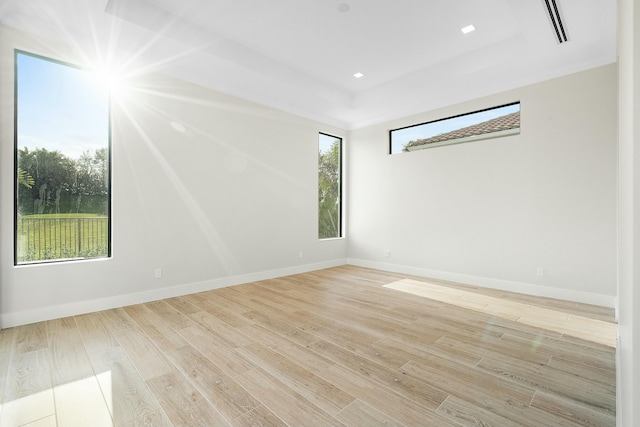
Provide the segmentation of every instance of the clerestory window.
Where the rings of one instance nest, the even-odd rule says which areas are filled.
[[[390,154],[415,151],[447,145],[456,144],[506,136],[516,135],[520,133],[520,102],[509,104],[424,123],[396,129],[390,131]]]

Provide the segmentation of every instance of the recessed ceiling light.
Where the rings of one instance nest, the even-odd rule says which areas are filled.
[[[353,75],[353,76],[358,79],[363,77],[365,75],[362,73],[358,72]]]
[[[475,29],[474,25],[469,25],[462,28],[461,27],[461,32],[464,34],[466,34],[471,32],[475,30]]]
[[[346,3],[342,3],[337,6],[337,10],[341,13],[345,13],[349,11],[350,10],[350,6]]]

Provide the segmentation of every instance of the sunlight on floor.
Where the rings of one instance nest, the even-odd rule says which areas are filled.
[[[49,389],[22,397],[2,404],[2,411],[0,421],[1,426],[20,426],[51,416],[55,411],[53,394],[51,389]],[[55,427],[55,418],[53,424]]]
[[[97,375],[70,382],[45,390],[18,398],[4,403],[1,408],[0,419],[0,426],[36,426],[41,427],[58,425],[62,426],[79,427],[93,426],[100,427],[113,427],[113,422],[111,416],[113,412],[113,405],[111,385],[111,372],[108,371]]]
[[[536,327],[612,347],[616,347],[617,324],[570,314],[559,311],[524,304],[448,287],[409,279],[404,279],[383,286],[388,288],[439,301],[484,313]]]

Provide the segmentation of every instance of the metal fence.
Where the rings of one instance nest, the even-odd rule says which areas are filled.
[[[17,262],[22,263],[61,259],[88,258],[104,257],[108,255],[109,239],[109,224],[108,217],[17,217],[16,242]]]

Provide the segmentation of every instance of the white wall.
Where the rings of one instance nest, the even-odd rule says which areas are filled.
[[[617,425],[621,427],[640,425],[640,410],[637,405],[640,398],[640,292],[638,285],[640,274],[640,225],[638,217],[640,210],[640,107],[640,9],[633,0],[619,0],[618,39],[619,67],[619,229],[618,234],[619,266],[618,283],[619,305],[619,321],[618,372]]]
[[[616,126],[617,88],[616,65],[611,65],[517,89],[512,91],[354,131],[350,135],[349,156],[349,258],[352,263],[530,293],[614,306],[616,291]],[[423,150],[418,152],[388,155],[388,130],[509,103],[521,101],[521,135]],[[544,267],[544,277],[536,276],[537,267]]]
[[[16,48],[84,65],[79,53],[0,26],[0,320],[3,327],[132,303],[252,280],[346,263],[346,243],[345,239],[317,241],[317,153],[318,131],[345,136],[341,130],[158,75],[144,75],[128,82],[129,87],[113,105],[112,131],[113,177],[113,258],[109,260],[13,267],[13,55]],[[174,120],[187,128],[185,133],[178,132],[170,125]],[[154,279],[154,270],[159,267],[163,269],[163,279]]]

